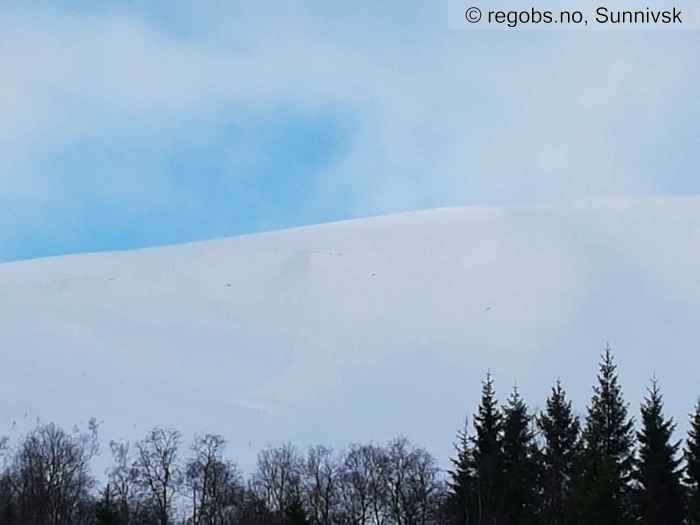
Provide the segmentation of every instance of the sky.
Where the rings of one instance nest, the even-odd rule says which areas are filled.
[[[689,196],[699,193],[700,109],[697,87],[700,78],[699,31],[453,31],[447,26],[447,2],[419,1],[352,2],[114,1],[12,1],[3,2],[0,39],[0,262],[79,252],[128,249],[242,234],[357,217],[444,206],[528,206],[614,196],[627,198]]]

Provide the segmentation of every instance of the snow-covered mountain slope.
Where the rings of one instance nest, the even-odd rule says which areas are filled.
[[[492,370],[502,400],[515,382],[531,404],[541,406],[551,384],[560,376],[582,410],[594,378],[598,356],[607,340],[616,351],[626,392],[634,412],[652,372],[661,380],[669,411],[682,421],[700,392],[700,199],[606,201],[559,208],[513,209],[443,209],[343,222],[259,235],[128,252],[78,255],[0,265],[0,434],[14,436],[38,417],[69,426],[95,416],[103,420],[103,439],[138,438],[154,424],[178,427],[185,433],[219,431],[230,440],[229,454],[248,469],[262,445],[290,440],[302,445],[319,442],[341,447],[355,440],[384,440],[401,433],[431,449],[445,465],[455,431],[476,405],[484,372]]]

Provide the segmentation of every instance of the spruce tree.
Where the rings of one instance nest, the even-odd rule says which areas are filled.
[[[573,412],[571,402],[567,400],[565,391],[558,380],[546,402],[546,411],[536,420],[543,439],[542,461],[543,475],[542,479],[543,497],[541,523],[548,525],[561,525],[570,523],[573,510],[572,500],[574,488],[577,484],[577,477],[581,454],[580,420]]]
[[[534,437],[532,426],[533,419],[524,400],[519,394],[515,387],[503,410],[504,417],[503,430],[503,475],[504,503],[503,514],[506,523],[526,525],[530,523],[534,523],[539,509],[539,495],[538,486],[539,472],[538,457],[539,453]]]
[[[635,476],[638,483],[637,496],[638,521],[646,525],[680,525],[683,521],[683,496],[681,484],[681,460],[677,458],[681,442],[671,442],[675,426],[671,418],[665,419],[663,413],[663,400],[657,383],[654,379],[641,407],[641,418],[642,428],[637,434],[639,445],[639,455]]]
[[[109,483],[101,494],[100,500],[95,504],[95,523],[98,525],[117,525],[120,523],[118,506],[112,498]]]
[[[286,525],[308,525],[310,522],[300,496],[295,495],[285,509],[285,521]]]
[[[695,406],[694,412],[690,415],[690,425],[684,453],[686,463],[685,476],[684,480],[688,491],[688,502],[687,523],[690,525],[700,525],[700,399]]]
[[[577,490],[576,513],[579,523],[605,525],[628,524],[632,518],[631,508],[632,504],[630,487],[634,462],[634,421],[628,417],[628,406],[624,401],[611,349],[607,347],[602,357],[592,399],[587,409],[586,424],[583,434],[584,446],[583,476]]]
[[[476,523],[503,524],[502,512],[503,504],[503,442],[502,438],[503,424],[503,416],[498,406],[493,380],[489,372],[482,386],[482,395],[480,404],[474,418],[475,436],[472,438],[476,496]]]
[[[448,486],[449,490],[448,511],[452,523],[459,525],[466,525],[473,522],[475,505],[474,494],[473,457],[468,432],[468,423],[465,419],[465,425],[463,430],[458,431],[455,447],[457,457],[450,459],[453,467],[449,472]]]

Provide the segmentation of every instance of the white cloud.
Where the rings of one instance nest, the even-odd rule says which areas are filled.
[[[672,127],[677,134],[691,134],[679,118],[690,109],[697,112],[697,103],[685,86],[695,85],[697,71],[687,67],[696,55],[687,34],[665,36],[663,43],[624,33],[599,35],[578,34],[476,34],[446,31],[438,7],[407,3],[397,21],[372,19],[371,15],[322,10],[329,18],[314,17],[312,8],[302,13],[290,6],[217,12],[218,24],[207,17],[206,8],[191,14],[213,30],[217,38],[179,38],[132,14],[24,14],[7,17],[3,23],[2,84],[0,136],[3,157],[14,159],[15,166],[45,150],[117,124],[137,129],[145,125],[166,126],[173,115],[214,113],[230,107],[245,111],[269,111],[284,105],[298,105],[310,111],[341,107],[359,116],[362,129],[347,157],[325,175],[319,189],[319,199],[348,183],[364,189],[365,203],[357,212],[376,212],[449,203],[520,202],[581,194],[612,193],[649,193],[663,187],[664,173],[643,173],[650,145]],[[27,173],[15,168],[2,171],[4,191],[11,194],[27,183]],[[34,174],[31,184],[45,183],[45,192],[57,186],[50,173]],[[223,36],[221,25],[231,15],[231,36]],[[677,170],[692,169],[682,158]],[[413,16],[431,14],[421,24]]]

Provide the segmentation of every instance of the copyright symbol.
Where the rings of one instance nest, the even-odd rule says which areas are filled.
[[[469,7],[465,13],[465,17],[468,23],[477,23],[481,20],[482,16],[481,10],[477,7]]]

